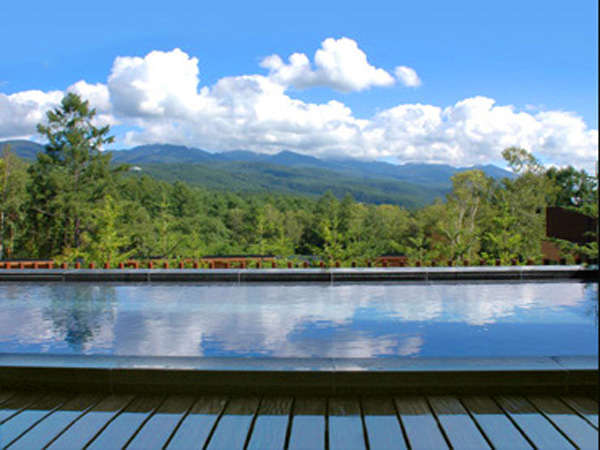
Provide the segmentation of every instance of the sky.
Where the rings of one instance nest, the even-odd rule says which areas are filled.
[[[119,1],[107,0],[95,3],[76,1],[34,2],[1,2],[0,7],[0,140],[20,138],[40,140],[35,127],[68,91],[84,96],[97,110],[97,124],[109,124],[118,149],[149,143],[173,143],[215,151],[242,149],[268,153],[289,150],[318,157],[355,158],[396,162],[435,162],[463,166],[502,162],[501,150],[512,145],[526,148],[546,164],[562,166],[570,164],[594,174],[598,153],[598,12],[597,1],[433,1],[407,2],[374,0],[367,2],[338,1],[272,2],[185,2]]]

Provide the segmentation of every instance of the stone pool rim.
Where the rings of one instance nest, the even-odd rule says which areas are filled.
[[[321,269],[317,268],[299,269],[0,269],[0,282],[37,282],[44,281],[65,282],[84,281],[103,282],[108,281],[129,282],[286,282],[290,281],[303,282],[370,282],[393,281],[455,281],[536,280],[577,280],[600,281],[600,270],[596,267],[587,267],[578,265],[560,266],[537,266],[426,267],[412,268],[335,268]]]
[[[0,354],[0,388],[12,389],[121,392],[160,393],[285,394],[345,395],[358,392],[373,394],[468,394],[541,393],[564,394],[577,393],[598,395],[598,358],[593,356],[475,358],[246,358],[160,357],[95,355]]]

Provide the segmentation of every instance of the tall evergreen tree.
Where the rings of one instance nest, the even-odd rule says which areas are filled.
[[[48,142],[43,153],[38,154],[36,162],[30,166],[29,171],[31,178],[29,189],[31,203],[29,207],[30,238],[29,245],[31,254],[41,257],[50,257],[62,253],[67,249],[76,250],[82,246],[85,234],[89,231],[93,217],[92,211],[111,189],[113,185],[113,173],[123,169],[122,165],[115,169],[110,167],[110,154],[101,152],[103,145],[113,142],[113,137],[109,136],[109,126],[99,127],[94,125],[95,110],[77,95],[69,93],[62,100],[60,106],[48,112],[46,124],[38,124],[38,131]]]

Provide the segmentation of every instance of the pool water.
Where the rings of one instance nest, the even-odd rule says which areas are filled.
[[[495,283],[472,283],[296,284],[58,283],[0,283],[0,353],[101,354],[158,356],[370,357],[469,357],[598,355],[598,284],[573,282]]]

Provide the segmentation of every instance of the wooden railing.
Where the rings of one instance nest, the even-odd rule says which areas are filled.
[[[68,269],[141,269],[183,269],[187,268],[228,269],[267,268],[315,268],[364,267],[436,267],[499,266],[504,264],[498,259],[490,261],[482,259],[475,262],[467,260],[456,260],[410,261],[406,256],[383,256],[370,260],[355,260],[343,264],[339,261],[328,262],[316,259],[310,260],[296,260],[278,259],[272,256],[211,256],[197,259],[188,258],[175,260],[171,259],[163,259],[129,260],[117,263],[88,261],[84,263],[80,261],[69,263],[64,262],[60,263],[50,260],[40,260],[0,261],[0,269],[51,269],[55,268]],[[510,260],[509,265],[535,265],[541,263],[545,265],[557,264],[566,265],[567,261],[564,257],[557,261],[546,259],[537,262],[532,259],[525,261]],[[585,259],[578,257],[572,261],[576,264],[597,264],[597,260]]]
[[[0,261],[0,268],[5,269],[50,269],[55,267],[55,262],[51,260],[24,260],[20,261]]]

